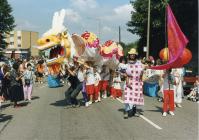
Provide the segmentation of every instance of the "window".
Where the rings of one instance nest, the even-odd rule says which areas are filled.
[[[18,47],[21,47],[21,44],[18,44]]]
[[[10,42],[10,45],[14,45],[14,42]]]
[[[14,37],[14,34],[10,34],[10,37]]]
[[[9,45],[9,48],[14,48],[14,45]]]
[[[10,37],[10,42],[14,42],[14,37]]]
[[[18,36],[18,40],[21,40],[21,36]]]

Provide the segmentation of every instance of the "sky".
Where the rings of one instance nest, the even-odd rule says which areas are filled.
[[[15,19],[16,29],[14,30],[23,30],[34,31],[39,32],[40,36],[44,33],[51,28],[54,12],[59,11],[64,8],[66,12],[66,16],[63,24],[67,27],[70,34],[76,33],[81,35],[85,31],[90,31],[95,33],[100,39],[101,43],[103,43],[108,40],[118,41],[118,31],[119,25],[121,28],[121,41],[125,43],[130,43],[136,41],[139,37],[128,32],[126,24],[130,19],[131,15],[130,13],[134,10],[130,4],[129,0],[7,0],[13,9],[13,15]]]

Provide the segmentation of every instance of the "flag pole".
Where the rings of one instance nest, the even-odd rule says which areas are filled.
[[[147,47],[146,58],[149,58],[149,50],[150,36],[150,13],[151,5],[150,7],[151,3],[151,0],[148,0],[148,17],[147,30]]]
[[[168,38],[167,25],[167,10],[168,2],[166,0],[164,1],[165,3],[165,45],[167,49],[167,54],[166,52],[167,58],[167,63],[169,60],[169,56],[168,43]]]

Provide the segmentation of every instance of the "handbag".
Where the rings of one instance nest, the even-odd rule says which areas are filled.
[[[25,79],[25,85],[29,86],[30,84],[30,79]]]
[[[31,79],[27,79],[25,79],[25,85],[29,86],[31,81]],[[32,77],[32,71],[31,74],[30,78]]]

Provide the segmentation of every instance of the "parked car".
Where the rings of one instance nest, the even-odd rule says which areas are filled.
[[[194,73],[190,70],[186,70],[184,77],[183,83],[184,95],[188,95],[190,93],[191,89],[192,87],[193,89],[193,86],[196,80],[199,79],[199,76],[195,73]]]

